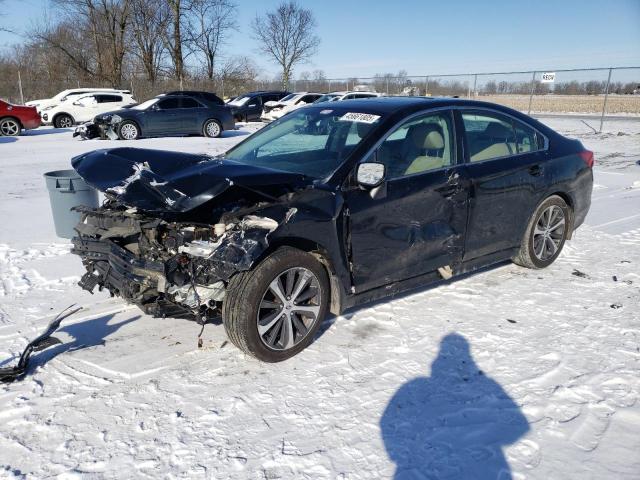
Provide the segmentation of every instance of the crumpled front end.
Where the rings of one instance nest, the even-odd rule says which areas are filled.
[[[268,236],[281,224],[275,219],[251,215],[210,225],[195,224],[165,221],[108,201],[104,206],[97,209],[80,208],[82,216],[77,228],[78,236],[74,238],[72,252],[80,256],[87,271],[78,285],[91,292],[96,288],[108,290],[112,295],[121,297],[155,316],[167,316],[192,314],[198,317],[210,315],[224,299],[227,280],[237,272],[249,269],[268,246]],[[287,222],[287,214],[280,222]]]
[[[122,117],[116,114],[110,113],[109,113],[96,116],[92,122],[87,122],[76,127],[73,137],[79,137],[84,140],[96,138],[116,140],[119,138],[117,133],[119,124],[122,122]]]

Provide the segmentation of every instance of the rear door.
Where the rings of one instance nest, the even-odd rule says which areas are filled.
[[[97,107],[98,113],[106,113],[115,110],[119,109],[123,104],[123,99],[122,95],[108,94],[96,94],[97,103]]]
[[[467,217],[468,186],[465,177],[465,167],[458,162],[452,111],[444,110],[436,113],[425,113],[409,119],[392,132],[367,161],[376,161],[386,166],[386,181],[374,195],[371,190],[353,188],[344,193],[349,210],[352,269],[356,293],[426,273],[461,261]]]
[[[512,248],[519,245],[527,223],[545,186],[544,168],[547,157],[546,142],[543,136],[533,128],[508,115],[488,109],[461,109],[457,112],[460,129],[464,131],[465,153],[468,175],[471,182],[469,219],[465,248],[465,260]]]
[[[202,133],[202,130],[205,118],[210,110],[195,99],[188,97],[184,97],[180,99],[180,120],[183,133],[188,134]]]

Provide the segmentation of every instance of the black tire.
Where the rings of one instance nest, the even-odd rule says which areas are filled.
[[[209,119],[204,123],[203,128],[203,136],[211,138],[217,138],[221,136],[223,129],[221,123],[214,119]]]
[[[22,126],[18,120],[12,117],[8,117],[6,118],[0,119],[0,136],[18,136],[21,132]]]
[[[136,122],[129,120],[125,120],[119,124],[118,129],[118,137],[122,140],[135,140],[139,139],[141,134],[140,129]]]
[[[225,329],[231,342],[244,352],[266,362],[279,362],[292,357],[304,349],[313,341],[315,334],[327,313],[330,300],[329,278],[323,265],[310,254],[291,247],[282,247],[267,257],[252,270],[236,274],[229,282],[222,312]],[[274,332],[278,327],[278,323],[267,333],[260,334],[258,330],[258,316],[261,311],[260,307],[271,289],[269,285],[291,270],[309,271],[315,276],[312,285],[316,285],[320,297],[314,307],[319,307],[315,320],[306,319],[311,322],[303,336],[298,328],[293,335],[297,342],[290,348],[270,349],[263,337],[272,335],[282,339],[286,327],[280,326],[280,333]],[[290,322],[289,325],[299,325],[302,320],[299,316],[297,321]],[[268,313],[285,312],[285,306]],[[294,312],[290,311],[287,315],[291,317]],[[292,281],[291,288],[295,287]],[[284,291],[288,288],[285,284]]]
[[[512,259],[514,263],[527,268],[540,269],[549,266],[560,254],[570,231],[572,215],[571,209],[563,199],[556,195],[552,195],[539,204],[529,221],[517,255]],[[550,228],[557,224],[557,228]],[[559,216],[562,211],[562,220]],[[557,215],[554,220],[553,215]]]
[[[75,123],[75,121],[71,115],[65,114],[58,114],[53,120],[54,127],[59,128],[71,128]]]

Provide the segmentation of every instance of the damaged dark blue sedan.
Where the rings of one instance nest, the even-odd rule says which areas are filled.
[[[127,148],[94,151],[72,159],[74,168],[90,184],[104,192],[107,199],[99,209],[84,209],[73,251],[80,256],[87,271],[79,284],[88,290],[104,288],[156,316],[188,316],[206,319],[220,314],[230,340],[242,350],[268,363],[284,360],[306,348],[329,310],[337,315],[346,308],[453,277],[508,259],[531,269],[550,266],[586,215],[591,202],[593,154],[578,141],[566,138],[532,118],[505,107],[477,101],[398,97],[316,104],[292,112],[255,133],[219,157]]]

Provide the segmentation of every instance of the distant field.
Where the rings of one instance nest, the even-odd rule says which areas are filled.
[[[538,95],[533,98],[531,110],[536,113],[601,113],[605,95]],[[607,103],[607,114],[619,114],[640,115],[640,95],[609,95]],[[522,111],[527,112],[529,105],[529,95],[479,95],[478,100],[488,101],[504,105]]]

